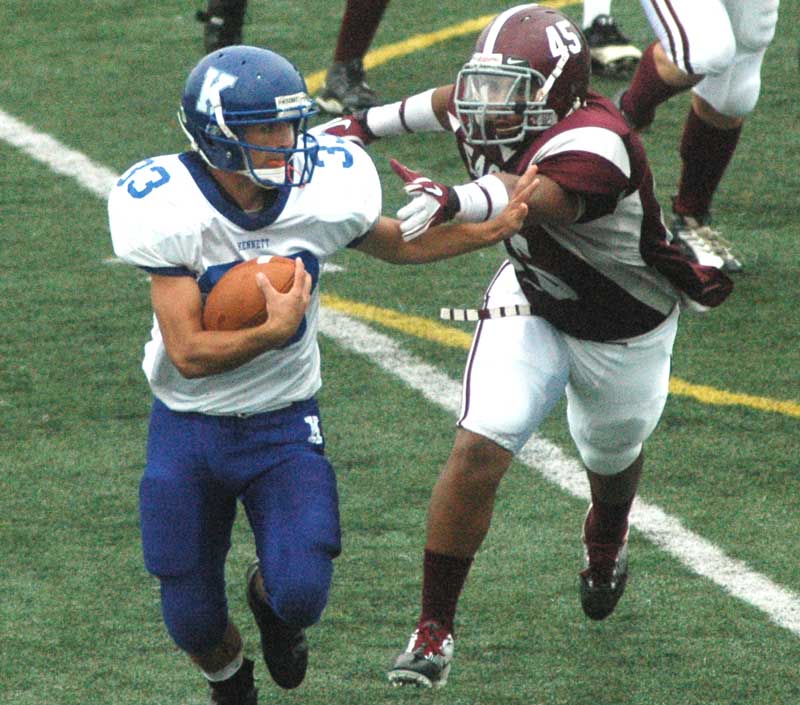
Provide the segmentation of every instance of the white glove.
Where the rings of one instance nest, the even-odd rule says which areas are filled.
[[[396,215],[401,221],[400,227],[404,241],[411,241],[433,226],[452,219],[458,211],[458,197],[450,187],[436,182],[406,167],[392,158],[390,165],[395,172],[405,183],[404,189],[411,198],[410,202],[398,210]]]

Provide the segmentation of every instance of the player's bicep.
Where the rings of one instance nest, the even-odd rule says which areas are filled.
[[[527,222],[535,223],[570,224],[576,221],[582,214],[582,200],[579,194],[565,189],[554,180],[546,176],[538,174],[539,185],[532,192],[528,201],[529,211]]]
[[[151,274],[151,301],[168,354],[174,359],[177,353],[193,333],[202,330],[202,301],[198,285],[193,276],[171,276]]]

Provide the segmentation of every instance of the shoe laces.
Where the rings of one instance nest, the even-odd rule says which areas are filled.
[[[596,543],[586,542],[586,554],[589,560],[589,566],[581,573],[586,577],[590,578],[595,585],[600,584],[610,584],[614,579],[614,570],[617,566],[617,560],[623,544],[619,543]]]
[[[682,216],[679,231],[681,237],[692,244],[703,248],[712,253],[724,258],[730,258],[732,243],[723,237],[720,231],[714,228],[706,221],[688,216]]]
[[[432,655],[443,656],[443,649],[445,641],[450,637],[449,632],[435,621],[428,621],[421,625],[417,628],[416,639],[412,651],[416,653],[421,649],[423,658]]]

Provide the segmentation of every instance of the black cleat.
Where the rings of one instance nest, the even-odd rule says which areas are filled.
[[[598,74],[608,76],[620,76],[631,73],[637,65],[641,57],[641,51],[631,43],[629,39],[622,34],[616,22],[612,16],[603,14],[596,17],[589,28],[584,29],[592,60],[592,68]]]
[[[332,114],[348,114],[373,107],[378,104],[376,94],[365,81],[365,73],[362,60],[357,58],[345,63],[336,62],[329,68],[322,91],[316,98],[318,105],[325,111]]]
[[[248,604],[260,631],[262,653],[271,676],[275,683],[286,690],[298,687],[304,679],[306,673],[308,660],[308,644],[304,629],[290,626],[278,618],[267,603],[261,599],[256,590],[256,583],[259,573],[259,563],[256,559],[249,567],[247,573],[247,596]]]
[[[614,610],[624,592],[628,577],[628,532],[626,531],[621,543],[597,543],[586,536],[586,524],[584,524],[583,540],[585,547],[585,557],[587,566],[580,574],[580,595],[582,610],[592,620],[602,620],[609,616]]]
[[[253,676],[254,664],[252,660],[245,658],[239,671],[232,680],[237,681],[235,685],[226,681],[221,684],[211,685],[210,705],[258,705],[258,692],[254,685],[254,680]]]

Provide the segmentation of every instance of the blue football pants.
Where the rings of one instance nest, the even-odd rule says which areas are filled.
[[[225,587],[225,566],[238,499],[243,503],[251,527],[270,605],[275,613],[288,624],[304,628],[318,621],[326,604],[333,573],[332,560],[340,553],[340,530],[335,472],[325,456],[317,405],[313,399],[277,411],[240,418],[173,412],[156,399],[151,415],[146,467],[140,486],[140,512],[143,550],[146,568],[160,579],[163,620],[177,645],[191,654],[202,654],[220,644],[229,620]]]

